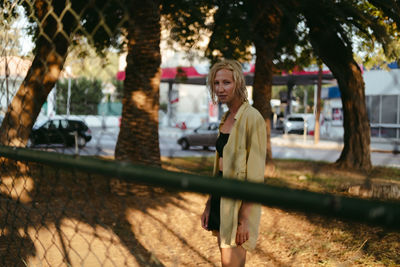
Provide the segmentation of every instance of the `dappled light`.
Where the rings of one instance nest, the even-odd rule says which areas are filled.
[[[149,102],[149,98],[144,92],[140,91],[136,91],[132,93],[131,101],[136,104],[136,107],[141,110],[145,112],[147,110],[149,110],[149,105],[151,101],[151,97]]]
[[[221,255],[216,235],[201,228],[201,216],[208,198],[212,194],[234,199],[238,203],[261,203],[261,218],[256,249],[246,253],[246,266],[400,266],[400,114],[399,29],[399,0],[390,1],[392,6],[374,0],[356,1],[282,1],[92,0],[4,0],[0,5],[0,266],[221,266]],[[212,177],[213,169],[220,170],[216,145],[223,114],[232,114],[228,103],[213,103],[207,83],[210,66],[222,59],[235,59],[244,75],[243,82],[234,80],[232,85],[243,84],[243,94],[248,94],[248,106],[258,119],[231,117],[232,126],[238,126],[228,139],[241,145],[223,150],[224,155],[240,155],[224,167],[224,180]],[[251,143],[266,144],[266,162],[263,145],[250,149]],[[256,171],[265,166],[264,177]]]

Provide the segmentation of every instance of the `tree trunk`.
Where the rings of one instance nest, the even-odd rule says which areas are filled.
[[[340,156],[336,162],[338,166],[349,168],[368,170],[371,168],[370,149],[370,128],[366,109],[365,96],[365,87],[361,72],[356,62],[354,60],[351,62],[347,62],[346,66],[339,67],[339,70],[332,71],[338,80],[341,96],[343,108],[344,147]],[[347,69],[348,73],[340,73]]]
[[[357,169],[368,170],[371,168],[370,152],[370,130],[366,108],[364,87],[364,83],[360,69],[354,59],[351,47],[345,45],[334,30],[330,23],[322,19],[315,19],[321,17],[315,14],[313,16],[305,12],[310,32],[311,41],[318,54],[323,61],[330,69],[337,80],[340,89],[343,109],[344,147],[340,156],[336,163],[339,167]]]
[[[119,160],[128,161],[143,164],[161,166],[160,157],[158,130],[159,93],[160,75],[160,65],[161,61],[160,48],[160,5],[159,1],[134,1],[130,7],[130,14],[132,14],[128,31],[128,49],[126,73],[126,77],[124,83],[123,107],[121,125],[115,152],[115,158]]]
[[[253,42],[256,48],[256,62],[253,87],[253,106],[260,111],[266,122],[267,138],[267,150],[266,163],[269,164],[272,162],[271,135],[271,123],[272,111],[270,102],[272,94],[273,62],[273,58],[280,30],[282,14],[280,9],[273,3],[265,1],[252,1],[252,13],[251,15],[252,19],[251,24],[253,36]]]
[[[56,13],[57,8],[50,7],[47,1],[41,0],[37,0],[33,6],[37,20],[42,23],[38,26],[40,29],[40,34],[37,39],[35,57],[25,79],[8,107],[8,109],[0,129],[0,143],[4,145],[21,147],[27,144],[32,127],[49,93],[57,81],[64,64],[70,40],[68,38],[71,28],[75,23],[71,16],[65,15],[61,21],[54,19],[58,16]],[[49,10],[53,10],[50,15],[46,14]],[[60,0],[57,4],[63,4]]]
[[[268,163],[272,161],[271,134],[271,117],[272,111],[270,102],[272,94],[272,60],[268,54],[269,49],[264,46],[264,44],[255,43],[257,57],[256,58],[255,70],[253,88],[253,106],[261,113],[265,120],[267,133],[267,151],[266,162]]]

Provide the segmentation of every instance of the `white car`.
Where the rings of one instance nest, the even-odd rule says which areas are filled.
[[[304,134],[304,129],[306,128],[307,133],[314,130],[315,120],[315,115],[313,114],[303,114],[297,113],[299,114],[291,114],[287,116],[284,120],[284,133],[288,134],[291,133],[300,134]]]

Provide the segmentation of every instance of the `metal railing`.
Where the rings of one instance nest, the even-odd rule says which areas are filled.
[[[257,183],[229,179],[217,180],[211,177],[169,171],[157,168],[107,160],[91,157],[74,156],[41,151],[34,151],[22,148],[16,148],[0,146],[0,155],[14,160],[35,162],[51,166],[56,166],[64,169],[81,171],[120,179],[129,182],[136,182],[186,191],[214,194],[242,200],[260,203],[264,205],[315,213],[339,218],[355,220],[367,223],[371,223],[391,228],[400,229],[400,203],[396,203],[347,197],[286,188]]]

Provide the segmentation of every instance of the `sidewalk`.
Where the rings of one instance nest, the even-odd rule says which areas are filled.
[[[273,133],[271,138],[271,142],[272,146],[276,146],[297,147],[301,148],[322,149],[343,150],[343,140],[337,139],[329,139],[321,137],[319,142],[316,145],[314,142],[314,136],[306,136],[305,139],[303,135],[289,134],[279,134]],[[370,147],[372,152],[396,153],[400,153],[400,141],[398,141],[391,139],[375,138],[371,138],[371,143]],[[174,127],[162,127],[159,131],[159,135],[177,139],[184,134],[192,131],[194,129],[188,129],[184,130]]]
[[[305,139],[303,135],[294,135],[292,134],[288,135],[282,134],[277,136],[271,137],[271,142],[273,146],[284,146],[305,148],[320,149],[324,149],[343,150],[343,140],[335,139],[337,140],[321,138],[317,144],[314,143],[314,136],[307,136]],[[371,138],[371,145],[370,143],[371,152],[400,153],[400,141],[396,141],[391,139]]]
[[[281,146],[296,147],[303,148],[324,149],[328,149],[341,150],[343,147],[343,142],[339,140],[335,141],[336,140],[321,140],[315,145],[313,136],[307,136],[305,139],[303,135],[286,134],[281,134],[276,136],[271,137],[271,142],[272,146]]]

